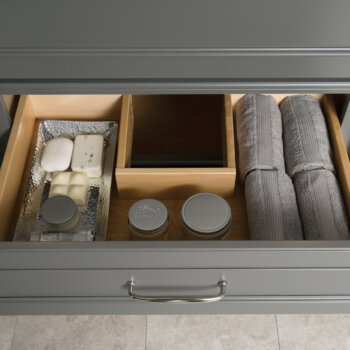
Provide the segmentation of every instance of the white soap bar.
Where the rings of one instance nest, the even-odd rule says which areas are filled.
[[[73,199],[77,206],[85,206],[86,202],[87,194],[87,188],[83,186],[79,185],[69,185],[68,188],[67,194],[69,197]]]
[[[53,174],[49,195],[49,199],[50,198],[57,195],[66,195],[73,199],[78,206],[86,206],[87,194],[89,187],[89,180],[86,174],[82,172],[57,172]]]
[[[57,195],[67,195],[68,187],[69,186],[63,185],[58,185],[60,184],[52,185],[52,183],[50,187],[49,198],[50,198]]]
[[[73,148],[73,143],[70,139],[62,137],[58,137],[48,141],[43,152],[41,160],[41,166],[44,170],[49,172],[60,171],[64,171],[69,168],[72,156]]]
[[[78,135],[75,139],[74,143],[74,147],[72,159],[72,163],[71,167],[73,171],[77,171],[84,172],[90,177],[99,177],[102,175],[103,161],[103,156],[104,140],[102,135]]]

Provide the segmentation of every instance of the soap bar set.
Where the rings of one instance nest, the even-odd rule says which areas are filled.
[[[347,218],[340,189],[335,174],[330,143],[324,117],[318,100],[311,96],[295,96],[284,98],[279,109],[276,101],[272,96],[246,95],[237,104],[237,128],[239,151],[239,162],[241,178],[245,187],[249,226],[251,239],[278,240],[303,239],[303,233],[306,239],[327,239],[337,240],[350,238]]]
[[[89,180],[86,174],[82,172],[55,172],[52,177],[52,180],[49,194],[49,198],[59,195],[65,195],[73,199],[77,206],[86,206],[86,199],[89,187]]]
[[[103,146],[104,140],[102,135],[79,135],[75,137],[74,144],[70,139],[63,137],[57,137],[48,141],[42,155],[41,162],[41,167],[48,172],[53,172],[51,184],[48,199],[44,202],[40,212],[41,216],[45,222],[48,229],[54,231],[72,232],[79,229],[79,225],[80,215],[77,206],[86,206],[89,187],[89,181],[88,177],[96,178],[102,176],[103,154]],[[66,171],[70,166],[73,172]]]
[[[74,144],[69,138],[59,137],[55,138],[48,141],[43,153],[41,161],[41,165],[43,169],[49,172],[61,171],[65,171],[71,166],[72,170],[75,171],[85,172],[90,177],[99,177],[102,175],[103,161],[103,135],[78,135],[75,139]]]
[[[85,206],[89,185],[89,181],[88,177],[99,177],[102,175],[103,157],[103,144],[104,140],[102,135],[79,135],[75,137],[74,145],[70,139],[63,137],[54,138],[48,141],[42,155],[41,161],[41,165],[43,169],[49,172],[53,172],[52,181],[49,196],[49,198],[58,195],[64,195],[73,199],[77,206]],[[71,166],[72,172],[64,172]]]

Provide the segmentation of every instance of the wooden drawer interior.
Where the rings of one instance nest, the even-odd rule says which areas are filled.
[[[136,155],[170,154],[176,156],[185,152],[211,158],[221,154],[224,166],[220,168],[199,168],[195,170],[199,182],[204,181],[208,175],[211,181],[216,179],[219,187],[221,181],[225,181],[223,174],[236,175],[237,153],[233,159],[228,154],[227,125],[219,110],[223,108],[224,114],[233,109],[233,120],[236,103],[242,95],[236,95],[225,95],[223,104],[223,95],[211,96],[206,95],[196,96],[153,96],[103,95],[37,95],[22,96],[19,103],[0,178],[0,240],[4,241],[12,239],[36,140],[37,127],[41,120],[50,119],[75,120],[108,120],[121,121],[116,163],[116,167],[126,172],[134,171],[142,173],[146,169],[130,167],[132,149]],[[350,216],[350,166],[332,96],[314,95],[321,99],[326,117],[334,153],[334,159],[345,202]],[[115,178],[112,185],[107,240],[116,241],[130,240],[127,217],[130,206],[147,192],[129,191],[119,194]],[[228,240],[249,240],[244,190],[237,176],[232,192],[225,195],[232,211],[232,223]],[[169,240],[183,240],[187,238],[183,231],[180,221],[181,206],[190,193],[184,185],[182,190],[165,192],[160,195],[154,195],[163,201],[169,211]],[[165,168],[157,169],[166,181],[176,174],[180,169]],[[130,116],[131,107],[135,124],[130,128],[123,128],[123,121],[129,123],[125,115]],[[274,95],[279,102],[287,95]],[[193,168],[181,168],[184,173]],[[162,132],[162,138],[156,139],[158,134]],[[230,149],[234,152],[233,138],[232,143]],[[127,139],[131,130],[132,138]],[[213,138],[207,142],[209,136]],[[154,168],[146,170],[152,172]]]

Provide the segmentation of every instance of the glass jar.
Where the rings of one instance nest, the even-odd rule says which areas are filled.
[[[231,210],[229,205],[225,199],[213,193],[199,193],[187,199],[185,203],[183,204],[181,212],[181,221],[184,229],[189,239],[221,239],[229,230],[232,220]]]
[[[152,199],[143,199],[133,204],[129,210],[128,219],[130,236],[132,240],[163,240],[167,238],[168,222],[168,213],[166,207],[160,201]]]
[[[79,225],[80,221],[80,215],[76,205],[74,201],[70,197],[63,195],[58,195],[50,198],[45,201],[41,209],[40,213],[48,229],[48,230],[62,232],[72,232],[76,231]]]

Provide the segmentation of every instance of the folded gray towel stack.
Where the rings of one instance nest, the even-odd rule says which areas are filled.
[[[243,96],[238,102],[236,116],[237,126],[237,134],[239,149],[239,169],[242,182],[244,182],[246,175],[253,170],[278,170],[285,171],[285,167],[283,153],[282,128],[281,114],[276,101],[272,96],[267,96],[251,94]]]
[[[350,235],[347,216],[338,182],[334,174],[328,170],[321,170],[317,170],[307,171],[299,173],[295,176],[294,184],[297,196],[297,201],[299,206],[300,214],[306,239],[311,240],[342,240],[349,239]]]
[[[284,172],[276,171],[256,170],[249,173],[246,178],[245,189],[248,217],[248,222],[250,234],[250,238],[254,240],[303,240],[303,233],[297,206],[294,188],[291,179]]]
[[[321,169],[327,169],[334,172],[334,166],[332,160],[332,153],[327,130],[326,122],[318,100],[310,95],[298,95],[285,98],[280,105],[282,115],[284,147],[284,153],[287,171],[290,177],[294,177],[297,173],[310,170]]]
[[[250,94],[241,98],[237,105],[236,116],[239,157],[239,170],[242,181],[245,185],[245,189],[248,218],[251,239],[258,240],[303,240],[302,228],[297,207],[294,187],[290,179],[285,173],[285,168],[283,152],[282,127],[281,115],[276,100],[271,96],[254,95]]]
[[[349,232],[348,219],[345,210],[341,192],[335,174],[335,170],[332,159],[332,154],[325,119],[318,100],[309,95],[300,95],[285,98],[280,106],[282,115],[285,157],[287,172],[293,178],[296,195],[305,238],[312,240],[333,240],[350,239]]]

